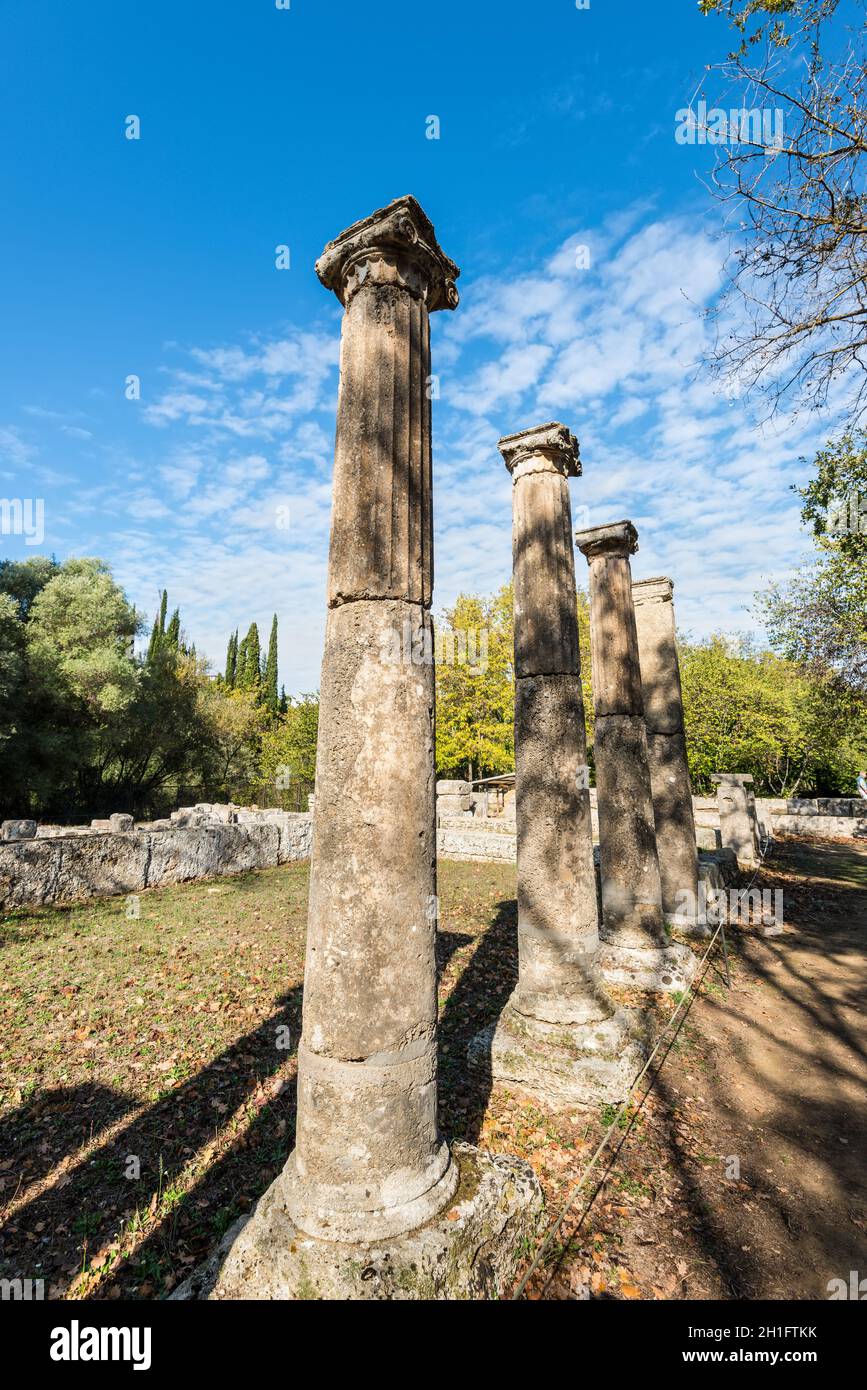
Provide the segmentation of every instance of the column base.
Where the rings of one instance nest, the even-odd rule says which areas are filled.
[[[484,1029],[471,1041],[468,1051],[468,1065],[489,1073],[494,1080],[515,1085],[553,1108],[622,1101],[646,1059],[639,1016],[618,1008],[605,1021],[589,1024],[551,1024],[529,1019],[507,1005],[497,1022]]]
[[[657,993],[682,992],[687,989],[695,973],[696,957],[686,944],[673,943],[664,947],[639,947],[617,944],[602,940],[599,950],[599,967],[605,982]]]
[[[346,1242],[318,1240],[300,1229],[287,1213],[282,1173],[268,1189],[250,1214],[233,1224],[209,1259],[170,1296],[174,1300],[337,1300],[341,1301],[493,1299],[509,1289],[527,1248],[537,1235],[543,1206],[541,1187],[529,1164],[515,1157],[491,1154],[466,1144],[455,1144],[451,1155],[460,1180],[453,1198],[434,1220],[394,1238]]]

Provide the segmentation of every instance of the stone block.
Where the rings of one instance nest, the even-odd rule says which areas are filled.
[[[37,821],[29,819],[5,820],[0,827],[0,839],[7,841],[27,840],[37,838]]]
[[[461,1143],[452,1149],[461,1178],[453,1200],[435,1220],[396,1238],[354,1244],[314,1239],[298,1228],[287,1213],[283,1173],[264,1194],[251,1215],[241,1218],[226,1234],[211,1258],[171,1295],[172,1300],[285,1300],[374,1301],[491,1299],[507,1294],[526,1249],[534,1245],[538,1235],[543,1205],[541,1187],[530,1166],[522,1159],[486,1153]]]

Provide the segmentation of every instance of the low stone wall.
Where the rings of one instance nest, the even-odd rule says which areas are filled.
[[[501,820],[478,821],[460,818],[447,818],[441,821],[437,833],[437,850],[439,858],[469,862],[516,862],[517,846],[516,833],[505,829]],[[738,878],[737,860],[732,850],[712,845],[699,849],[699,877],[710,887],[724,887],[736,883]],[[597,844],[594,848],[594,856],[598,867],[599,849]]]
[[[69,903],[118,894],[131,894],[165,884],[227,875],[309,857],[312,837],[312,818],[309,814],[266,811],[234,824],[173,825],[162,829],[137,829],[123,832],[77,829],[65,833],[52,826],[50,835],[0,842],[0,909],[7,910]]]
[[[772,839],[781,834],[813,839],[867,838],[867,802],[859,798],[818,798],[812,799],[756,798],[756,814],[762,835]],[[718,804],[715,797],[693,797],[698,843],[702,847],[712,848],[720,844]]]

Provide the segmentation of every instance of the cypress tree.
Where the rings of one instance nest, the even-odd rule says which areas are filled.
[[[245,656],[243,680],[243,686],[247,689],[256,689],[261,683],[261,662],[260,643],[257,624],[253,621],[244,640],[245,648]]]
[[[238,658],[238,632],[236,628],[234,633],[230,635],[228,643],[226,660],[225,675],[224,679],[227,686],[233,688],[236,683]]]
[[[177,607],[173,613],[168,625],[165,636],[166,646],[176,651],[180,648],[180,623],[179,610]]]
[[[264,673],[264,701],[267,708],[272,714],[276,714],[279,708],[278,689],[278,657],[277,653],[278,639],[278,625],[276,612],[273,616],[267,657]]]
[[[260,689],[262,678],[262,668],[260,644],[257,624],[253,622],[238,648],[236,667],[236,688],[251,690]]]
[[[161,645],[165,634],[165,623],[167,607],[167,590],[163,589],[162,593],[159,611],[153,626],[148,648],[147,657],[148,664],[152,663],[158,649]]]

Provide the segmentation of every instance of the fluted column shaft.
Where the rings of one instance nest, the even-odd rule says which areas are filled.
[[[316,271],[344,304],[328,588],[329,607],[322,673],[302,1039],[299,1048],[297,1145],[286,1171],[287,1208],[301,1229],[327,1239],[348,1240],[396,1235],[426,1221],[450,1200],[457,1179],[456,1168],[437,1127],[436,1048],[436,844],[434,771],[434,672],[432,660],[395,659],[395,635],[410,632],[412,652],[431,653],[432,546],[429,310],[456,304],[456,267],[440,252],[432,227],[414,200],[405,198],[352,227],[326,249]]]
[[[698,911],[698,865],[693,800],[687,760],[682,694],[676,640],[672,581],[664,576],[635,582],[632,587],[639,650],[645,722],[664,913],[680,919],[695,918]]]
[[[611,943],[632,947],[666,946],[641,683],[638,643],[631,588],[630,554],[637,550],[637,533],[629,521],[577,532],[576,543],[589,563],[591,643],[595,716],[594,747],[598,804],[604,935]]]

